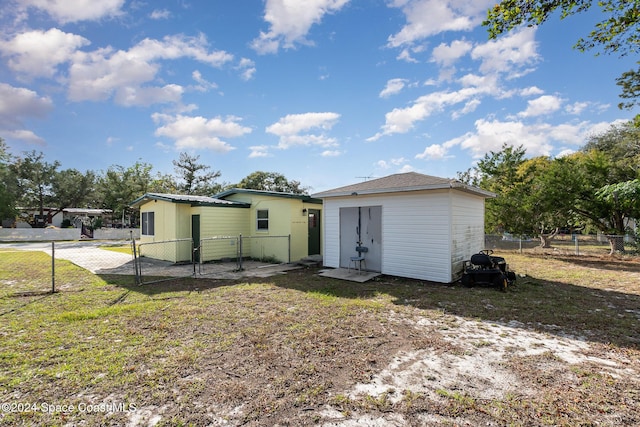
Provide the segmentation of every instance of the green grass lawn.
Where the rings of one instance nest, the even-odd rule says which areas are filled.
[[[298,270],[264,280],[232,281],[184,279],[136,287],[131,277],[94,275],[67,262],[56,261],[58,293],[23,293],[27,290],[47,290],[29,280],[49,268],[50,258],[42,253],[0,252],[0,404],[0,425],[118,425],[155,422],[159,425],[227,425],[320,424],[332,418],[321,411],[330,405],[343,416],[400,414],[408,421],[430,413],[455,426],[456,420],[495,425],[589,425],[594,419],[604,426],[640,422],[640,380],[603,374],[597,365],[582,364],[565,368],[562,382],[539,368],[552,365],[552,355],[502,361],[530,384],[537,398],[525,400],[513,395],[498,399],[483,399],[469,390],[438,390],[438,400],[407,390],[396,390],[403,398],[392,403],[385,394],[357,397],[347,394],[355,383],[367,383],[400,352],[427,347],[435,352],[456,351],[456,347],[435,334],[428,336],[413,326],[418,319],[428,319],[443,328],[457,327],[460,318],[503,323],[514,321],[547,335],[551,324],[564,334],[577,336],[592,344],[594,354],[624,354],[634,372],[640,371],[640,265],[637,259],[583,258],[565,256],[502,254],[520,276],[518,285],[504,293],[490,288],[467,288],[383,276],[374,281],[358,284],[319,277],[314,270]]]

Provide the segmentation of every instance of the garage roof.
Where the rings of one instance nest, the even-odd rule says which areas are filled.
[[[396,174],[355,184],[337,188],[312,195],[312,197],[321,198],[387,193],[425,190],[454,189],[470,193],[487,198],[491,198],[496,196],[495,194],[485,190],[465,184],[457,180],[426,175],[414,172]]]

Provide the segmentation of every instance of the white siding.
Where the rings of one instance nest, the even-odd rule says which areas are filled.
[[[446,283],[450,281],[450,249],[449,206],[447,192],[435,192],[406,193],[387,197],[383,212],[383,273],[405,277],[428,280]]]
[[[449,191],[439,191],[400,193],[375,196],[363,196],[328,198],[324,200],[324,235],[325,243],[324,264],[329,267],[338,268],[340,260],[340,224],[339,211],[340,207],[382,206],[382,273],[399,276],[447,283],[451,281],[451,263],[450,212]]]
[[[458,279],[462,270],[464,260],[470,259],[471,255],[476,253],[484,248],[484,198],[467,193],[457,192],[452,192],[452,244],[451,263],[453,267],[453,275],[452,280]]]

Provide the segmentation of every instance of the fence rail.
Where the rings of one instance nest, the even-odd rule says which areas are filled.
[[[70,269],[67,261],[98,275],[121,275],[121,284],[131,279],[131,284],[146,284],[169,278],[190,277],[232,277],[231,273],[262,267],[265,263],[286,263],[291,261],[291,236],[237,236],[204,237],[195,248],[191,239],[180,239],[171,241],[138,243],[135,239],[97,242],[93,241],[12,243],[0,243],[0,299],[12,295],[25,295],[49,293],[60,290],[79,288],[84,285],[78,278],[77,269]],[[582,256],[593,254],[605,255],[610,253],[612,236],[570,235],[559,235],[552,240],[553,250],[566,254]],[[485,235],[485,249],[530,251],[540,246],[539,239],[521,239],[498,235]],[[615,240],[628,253],[639,253],[638,243],[631,237],[618,236]],[[104,246],[119,246],[110,250],[105,250]]]

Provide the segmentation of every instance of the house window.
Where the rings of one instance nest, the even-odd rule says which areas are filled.
[[[143,212],[142,215],[142,223],[141,225],[142,229],[141,233],[142,235],[146,235],[153,236],[154,234],[154,212]]]
[[[257,230],[260,231],[268,231],[269,227],[269,214],[268,210],[257,210]]]

